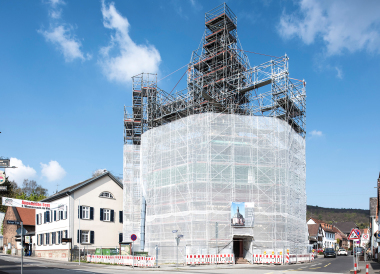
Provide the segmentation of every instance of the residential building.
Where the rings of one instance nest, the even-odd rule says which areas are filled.
[[[336,246],[335,232],[332,225],[325,222],[321,220],[314,218],[310,218],[307,223],[308,225],[319,224],[321,228],[321,235],[319,236],[321,239],[321,243],[320,247],[323,248],[335,248]]]
[[[70,243],[62,242],[62,238],[68,238],[72,240],[73,248],[78,248],[79,244],[87,249],[94,249],[97,247],[110,248],[118,247],[118,243],[122,240],[122,228],[123,184],[108,171],[100,175],[71,186],[41,201],[54,204],[64,205],[64,210],[58,210],[58,208],[53,208],[47,211],[43,210],[36,210],[36,232],[37,238],[36,255],[40,257],[45,257],[63,260],[69,260],[70,256]]]
[[[315,250],[316,249],[322,248],[323,234],[321,224],[317,223],[318,224],[308,224],[309,240],[309,244],[311,244]]]
[[[344,233],[341,231],[335,226],[333,226],[333,229],[335,233],[335,238],[337,243],[337,247],[341,248],[348,249],[348,238],[345,233]],[[339,242],[338,240],[339,238]]]
[[[378,208],[377,203],[378,205],[378,201],[377,197],[371,197],[370,200],[369,209],[370,207],[370,215],[369,219],[370,227],[370,234],[369,232],[370,240],[370,244],[372,252],[374,252],[375,248],[377,248],[378,245],[377,240],[375,236],[375,234],[378,230]]]
[[[22,208],[18,207],[8,207],[3,221],[3,244],[8,250],[12,249],[15,251],[17,248],[17,254],[20,255],[21,247],[20,242],[16,242],[16,238],[21,236],[17,234],[16,230],[22,226],[20,225],[10,224],[9,225],[7,221],[23,222],[23,227],[27,232],[25,236],[27,236],[28,240],[27,248],[33,251],[33,237],[35,234],[35,209]]]

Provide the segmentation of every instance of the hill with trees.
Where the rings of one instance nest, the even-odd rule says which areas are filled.
[[[345,208],[341,209],[333,208],[327,208],[315,206],[307,205],[307,220],[312,217],[325,221],[327,223],[332,224],[342,222],[346,222],[350,221],[354,222],[361,228],[365,228],[369,226],[369,214],[370,216],[369,210],[359,209]]]

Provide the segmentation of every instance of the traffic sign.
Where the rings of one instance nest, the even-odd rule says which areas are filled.
[[[131,235],[131,240],[134,241],[136,241],[137,240],[137,236],[134,234]]]
[[[6,179],[4,171],[0,171],[0,184],[3,184],[4,183]]]
[[[369,235],[367,234],[363,234],[363,236],[362,236],[364,240],[368,240],[369,239]]]
[[[7,224],[18,225],[20,225],[20,222],[19,221],[11,220],[7,220]]]
[[[21,229],[22,228],[18,228],[16,231],[17,234],[20,235],[21,235]],[[24,227],[22,231],[24,232],[22,234],[25,235],[29,232],[27,231]]]
[[[356,230],[354,229],[353,228],[348,238],[348,240],[360,240],[360,238],[357,234]]]

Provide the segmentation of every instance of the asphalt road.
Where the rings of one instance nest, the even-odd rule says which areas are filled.
[[[66,274],[70,273],[75,274],[108,273],[124,273],[128,272],[149,273],[155,272],[162,273],[174,272],[177,273],[192,273],[196,274],[215,273],[230,273],[239,272],[239,274],[249,274],[253,273],[264,274],[275,274],[296,271],[300,273],[349,273],[349,270],[352,269],[352,256],[343,256],[335,258],[317,258],[314,262],[294,265],[275,266],[271,265],[266,266],[256,265],[233,265],[207,266],[185,267],[176,268],[171,266],[163,266],[158,269],[135,269],[125,266],[114,266],[98,264],[90,264],[82,263],[79,267],[78,263],[71,263],[48,260],[25,258],[23,274]],[[20,273],[20,258],[11,256],[0,255],[0,274],[5,273]],[[362,273],[365,273],[365,269],[362,269]]]

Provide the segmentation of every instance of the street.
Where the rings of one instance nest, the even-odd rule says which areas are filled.
[[[81,263],[80,267],[77,263],[64,262],[34,258],[28,258],[24,259],[24,274],[52,274],[71,273],[75,274],[80,273],[84,274],[97,273],[123,273],[133,271],[141,273],[150,273],[154,272],[165,273],[170,272],[193,273],[203,274],[204,273],[231,273],[237,271],[242,274],[249,273],[270,274],[283,273],[292,271],[296,271],[300,273],[348,273],[353,268],[352,256],[345,256],[334,258],[318,258],[312,263],[308,263],[293,265],[276,266],[270,265],[266,266],[258,265],[221,265],[199,266],[191,267],[189,266],[177,268],[165,265],[157,269],[141,269],[137,268],[133,269],[130,267],[113,265]],[[0,274],[5,273],[20,273],[20,258],[12,256],[0,255]],[[365,263],[360,261],[359,267],[365,274]]]

